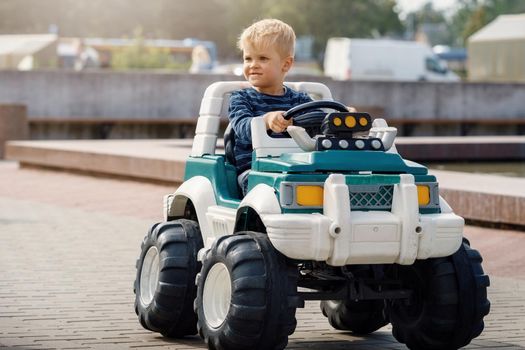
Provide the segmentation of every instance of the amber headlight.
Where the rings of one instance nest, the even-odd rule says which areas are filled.
[[[296,203],[300,206],[323,206],[323,187],[319,186],[303,185],[298,185],[295,190],[296,192]]]
[[[356,121],[355,117],[350,115],[345,118],[345,125],[349,128],[354,128],[356,125]]]
[[[366,131],[370,130],[372,123],[370,115],[366,113],[352,112],[353,113],[345,112],[333,112],[326,116],[322,123],[321,130],[324,135],[328,135],[346,137],[350,137],[349,133]]]
[[[280,203],[284,208],[291,209],[303,209],[307,208],[314,209],[323,208],[324,188],[323,190],[324,182],[290,182],[286,181],[281,183],[280,188]]]
[[[416,183],[417,187],[418,201],[420,208],[439,208],[439,191],[437,182],[426,182],[422,183]]]
[[[429,204],[430,202],[430,190],[429,186],[425,185],[419,185],[417,186],[418,198],[418,202],[420,206],[425,206]]]

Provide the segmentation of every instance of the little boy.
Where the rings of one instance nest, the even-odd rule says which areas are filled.
[[[294,63],[295,33],[289,25],[279,20],[273,19],[265,19],[255,23],[243,31],[238,42],[238,47],[243,51],[243,74],[252,87],[234,92],[231,96],[229,108],[229,120],[235,135],[235,141],[234,152],[239,184],[245,195],[247,184],[247,176],[251,165],[252,149],[252,142],[250,124],[252,117],[263,116],[267,129],[279,134],[285,131],[288,126],[292,124],[292,120],[285,120],[282,115],[287,110],[298,105],[312,100],[306,93],[295,91],[283,85],[285,76]]]
[[[295,33],[289,25],[277,19],[267,19],[256,22],[244,30],[239,39],[238,46],[243,51],[243,74],[252,87],[233,92],[230,99],[229,112],[229,120],[235,135],[235,141],[234,152],[238,177],[238,182],[244,194],[246,194],[248,173],[250,169],[252,156],[252,141],[250,124],[253,117],[263,116],[267,130],[271,130],[279,138],[293,120],[285,120],[282,113],[297,105],[312,101],[306,93],[295,91],[283,85],[286,74],[294,64]],[[356,111],[351,107],[347,108],[351,111]]]

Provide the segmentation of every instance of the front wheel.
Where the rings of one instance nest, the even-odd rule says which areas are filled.
[[[196,295],[195,277],[201,266],[197,259],[197,253],[203,246],[201,235],[197,222],[189,220],[181,219],[154,225],[146,236],[142,245],[141,253],[137,263],[137,275],[135,283],[135,310],[143,327],[152,331],[159,332],[165,336],[177,338],[197,334],[196,324],[197,318],[193,310],[193,301]]]
[[[221,350],[239,350],[244,349],[263,350],[284,349],[288,341],[288,335],[292,334],[296,326],[295,312],[298,301],[297,290],[297,267],[287,262],[285,257],[278,253],[273,247],[266,236],[258,233],[248,232],[236,235],[221,237],[215,242],[203,261],[202,271],[197,278],[198,291],[195,306],[199,321],[198,326],[200,334],[204,338],[210,349]]]
[[[490,304],[487,298],[487,288],[489,284],[489,277],[485,275],[481,266],[482,259],[478,251],[470,248],[468,241],[464,240],[463,244],[456,253],[448,257],[417,261],[413,266],[399,266],[398,272],[404,288],[413,289],[413,295],[409,301],[397,300],[388,303],[388,311],[392,325],[392,333],[399,342],[404,343],[411,349],[445,350],[456,349],[465,346],[481,333],[484,327],[483,317],[489,313]]]

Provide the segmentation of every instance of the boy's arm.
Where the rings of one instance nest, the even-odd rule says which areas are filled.
[[[234,92],[231,96],[229,105],[228,114],[228,118],[231,125],[235,133],[236,138],[236,142],[240,142],[246,144],[252,144],[251,131],[251,119],[254,117],[251,105],[244,96]]]
[[[284,132],[289,125],[292,125],[292,119],[288,120],[284,119],[283,115],[285,111],[274,111],[266,113],[262,116],[265,122],[267,131],[269,129],[276,133],[280,133]]]
[[[288,120],[284,119],[283,115],[285,111],[274,111],[267,113],[263,116],[267,129],[271,130],[276,133],[281,133],[285,131],[288,126],[293,125],[293,120],[291,119]],[[294,104],[299,105],[307,102],[311,102],[313,100],[305,93],[302,92],[296,95]]]

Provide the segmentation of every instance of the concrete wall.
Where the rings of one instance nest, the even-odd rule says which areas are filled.
[[[4,158],[5,148],[5,143],[10,140],[25,140],[28,136],[28,124],[26,114],[26,109],[25,105],[9,104],[10,105],[0,104],[0,159]]]
[[[176,74],[141,72],[126,73],[104,72],[82,72],[36,71],[32,72],[0,71],[0,103],[26,103],[28,117],[32,119],[48,117],[89,118],[150,118],[185,119],[197,116],[201,97],[206,87],[213,82],[221,80],[238,80],[233,76]],[[384,117],[395,119],[403,118],[429,120],[436,119],[525,119],[525,84],[457,83],[438,83],[420,82],[414,83],[392,82],[338,82],[323,78],[308,78],[294,77],[289,80],[312,80],[324,82],[331,88],[334,98],[348,104],[359,106],[374,106],[384,110]]]
[[[15,102],[27,104],[29,118],[51,117],[110,118],[187,118],[198,114],[200,99],[206,87],[213,81],[212,77],[192,75],[144,73],[76,72],[46,71],[23,72],[11,71],[1,71],[0,76],[0,102]]]

